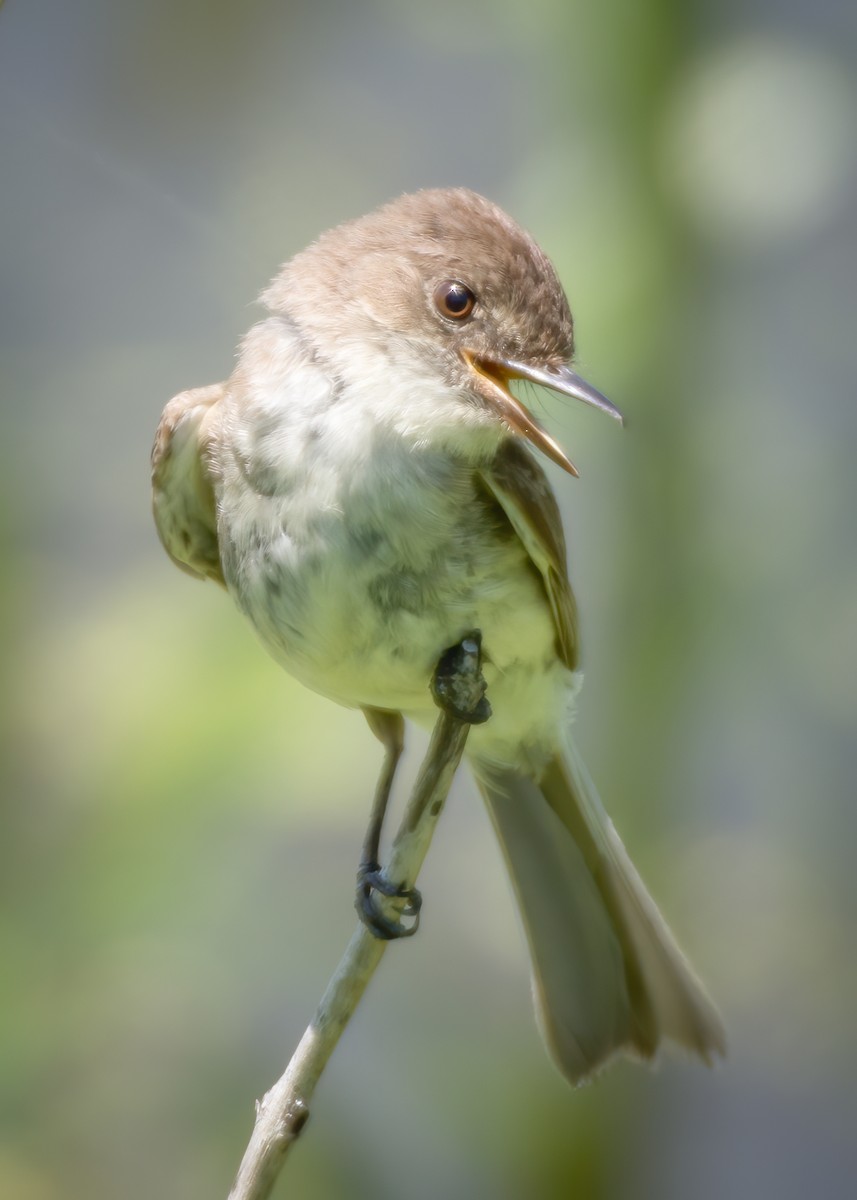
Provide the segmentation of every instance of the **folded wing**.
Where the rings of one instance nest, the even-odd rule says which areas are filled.
[[[219,403],[225,391],[225,384],[221,383],[180,393],[166,405],[158,428],[152,453],[153,512],[160,539],[170,557],[181,569],[198,578],[224,583],[217,538],[216,513],[211,467],[212,431]]]
[[[577,619],[575,599],[567,576],[566,549],[561,519],[554,494],[544,473],[532,455],[518,438],[509,438],[502,446],[489,468],[482,471],[483,482],[502,508],[542,579],[556,630],[558,654],[566,666],[573,671],[578,664]]]

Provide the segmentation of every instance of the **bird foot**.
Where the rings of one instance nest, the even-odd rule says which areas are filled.
[[[396,885],[388,880],[377,862],[362,863],[358,871],[355,907],[361,920],[375,937],[381,940],[393,940],[412,936],[418,931],[422,901],[421,893],[415,888],[409,888],[402,884]],[[377,899],[379,894],[386,897],[405,901],[399,916],[413,918],[413,923],[408,925],[382,908]]]
[[[480,671],[482,635],[480,631],[476,630],[465,635],[459,643],[444,652],[438,662],[432,681],[432,693],[436,704],[448,714],[458,720],[470,724],[482,724],[490,718],[492,709],[485,695],[486,685]]]

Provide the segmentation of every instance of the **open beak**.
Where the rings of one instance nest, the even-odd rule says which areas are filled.
[[[624,420],[619,410],[603,395],[567,366],[553,367],[536,367],[509,359],[492,360],[464,351],[464,357],[468,364],[489,387],[480,389],[481,394],[490,393],[486,398],[507,425],[575,477],[580,473],[559,445],[526,408],[507,388],[511,379],[523,379],[548,388],[560,394],[580,400],[607,413],[623,424]]]

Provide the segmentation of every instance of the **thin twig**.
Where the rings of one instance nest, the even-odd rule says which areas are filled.
[[[264,1200],[269,1197],[286,1155],[309,1118],[309,1102],[326,1064],[390,942],[378,939],[362,923],[355,931],[309,1025],[283,1075],[257,1104],[256,1124],[228,1200]],[[419,872],[464,748],[470,726],[467,720],[441,710],[397,836],[394,840],[385,873],[388,879],[412,887]],[[479,669],[478,640],[465,640],[455,680],[464,701],[459,707],[464,711],[476,712],[480,701],[490,713],[483,698],[484,686]],[[378,896],[378,901],[397,912],[406,901]]]

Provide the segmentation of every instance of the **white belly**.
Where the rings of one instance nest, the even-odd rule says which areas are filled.
[[[473,731],[471,746],[495,760],[518,759],[524,747],[538,757],[552,746],[572,676],[557,662],[553,624],[541,581],[512,528],[491,500],[476,489],[473,472],[464,466],[451,469],[447,459],[436,469],[410,473],[406,486],[386,490],[376,504],[352,495],[333,505],[311,503],[316,488],[286,495],[242,497],[233,506],[221,505],[221,543],[228,586],[272,655],[307,686],[346,705],[400,710],[422,725],[433,724],[436,713],[429,690],[432,672],[443,651],[477,628],[483,635],[484,671],[494,715],[488,725]],[[440,487],[433,482],[439,472],[444,475]]]

